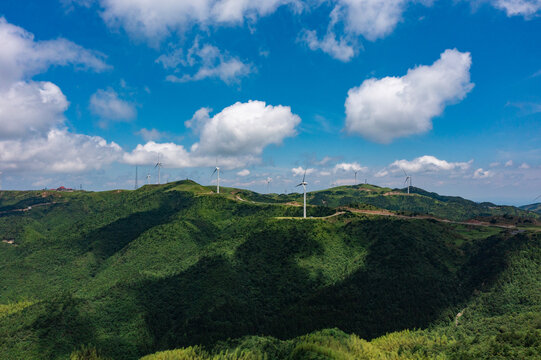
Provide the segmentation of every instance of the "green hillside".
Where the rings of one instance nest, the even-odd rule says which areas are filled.
[[[527,227],[472,226],[428,219],[363,214],[352,210],[368,206],[405,212],[414,210],[356,199],[341,201],[348,194],[365,193],[356,187],[343,187],[310,194],[309,219],[301,220],[302,208],[295,204],[299,195],[262,195],[244,190],[224,188],[222,195],[188,180],[159,186],[145,186],[135,191],[83,192],[0,192],[0,277],[0,359],[89,359],[93,358],[134,359],[160,351],[174,351],[152,355],[150,359],[258,359],[262,358],[333,359],[382,358],[482,358],[479,354],[507,351],[527,359],[530,350],[539,348],[541,272],[540,236],[531,213],[511,208],[498,207],[477,215],[520,215],[531,220]],[[470,201],[440,198],[436,194],[386,195],[388,189],[374,188],[384,192],[373,199],[428,199],[448,210],[454,206],[467,215]],[[318,207],[318,196],[324,196],[327,203]],[[465,308],[457,327],[455,315]],[[464,219],[470,216],[456,215],[450,219]],[[338,205],[353,209],[334,209]]]
[[[525,205],[520,207],[520,209],[537,213],[537,214],[541,214],[541,203],[533,203],[535,204]]]

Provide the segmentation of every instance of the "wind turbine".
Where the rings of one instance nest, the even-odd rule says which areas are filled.
[[[221,193],[220,192],[220,168],[217,166],[216,166],[213,173],[212,172],[211,178],[216,172],[217,174],[217,194]]]
[[[410,194],[410,189],[412,180],[411,176],[410,176],[406,173],[404,169],[402,169],[404,173],[406,176],[404,184],[407,184],[409,180],[409,183],[407,189],[407,194]]]
[[[269,177],[268,176],[266,180],[267,188],[267,193],[269,193],[269,187],[270,183],[272,180],[273,179]]]
[[[138,165],[136,165],[135,170],[135,190],[137,190],[138,186]]]
[[[157,166],[158,170],[158,184],[160,184],[161,180],[161,168],[163,165],[164,164],[160,162],[160,154],[158,154],[158,160],[155,166],[155,169]]]
[[[302,186],[303,186],[304,194],[304,206],[303,217],[306,218],[306,187],[307,183],[305,182],[306,170],[305,170],[302,182],[295,187]]]
[[[358,170],[356,170],[355,172],[354,170],[355,178],[354,185],[358,184],[357,183],[357,176]]]

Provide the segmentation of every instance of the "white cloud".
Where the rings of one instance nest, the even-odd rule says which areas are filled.
[[[148,129],[144,128],[140,130],[135,134],[142,136],[141,137],[146,141],[154,141],[169,137],[169,134],[165,132],[162,132],[156,129]]]
[[[519,168],[522,169],[530,169],[530,165],[526,163],[522,163]]]
[[[390,172],[384,169],[383,169],[374,174],[375,177],[379,177],[378,178],[387,176],[389,173]]]
[[[427,132],[432,128],[432,118],[441,114],[447,104],[462,100],[474,86],[470,81],[470,74],[471,58],[470,53],[463,53],[454,49],[443,52],[438,60],[429,66],[419,66],[409,70],[404,77],[387,77],[380,79],[369,79],[364,81],[361,86],[350,89],[345,103],[346,113],[346,130],[350,133],[358,134],[375,141],[387,144],[396,138]]]
[[[153,141],[148,142],[144,145],[139,145],[130,153],[124,155],[124,161],[131,164],[151,164],[156,162],[158,154],[162,154],[165,167],[186,167],[213,166],[217,160],[222,168],[237,168],[260,162],[260,156],[265,148],[271,144],[280,145],[285,138],[296,135],[296,127],[301,121],[299,117],[291,112],[290,108],[286,106],[272,106],[260,101],[250,101],[246,103],[236,103],[226,108],[211,118],[209,108],[203,108],[197,111],[192,119],[185,122],[186,126],[193,129],[195,134],[199,134],[199,141],[195,143],[187,150],[183,146],[172,143],[157,143]]]
[[[536,15],[541,9],[541,0],[491,0],[491,4],[495,7],[506,12],[507,16],[523,16],[527,18]]]
[[[71,133],[66,130],[58,129],[51,129],[44,137],[38,136],[27,139],[17,139],[0,141],[0,167],[11,172],[20,172],[39,171],[43,173],[56,173],[77,172],[98,169],[119,159],[122,154],[122,150],[115,142],[107,143],[103,138]]]
[[[327,171],[320,171],[320,176],[330,176],[331,174],[331,172]]]
[[[309,175],[315,172],[315,169],[311,168],[308,168],[306,169],[300,166],[296,168],[292,168],[291,170],[294,176],[301,176],[305,174],[306,172],[306,175]]]
[[[505,167],[510,167],[514,165],[513,161],[512,160],[508,160],[505,164]]]
[[[404,0],[338,0],[337,11],[344,22],[347,31],[353,34],[362,35],[367,39],[372,41],[385,36],[392,32],[398,23],[402,18],[402,14],[405,10],[407,4],[412,1]]]
[[[14,84],[9,88],[5,90],[0,90],[0,140],[27,137],[45,133],[52,127],[62,124],[64,120],[63,114],[68,106],[68,102],[62,92],[55,84],[48,82],[31,82],[18,82]]]
[[[466,162],[450,162],[438,159],[434,156],[426,155],[414,159],[410,161],[406,160],[397,160],[388,166],[390,169],[396,172],[402,169],[409,173],[430,172],[461,170],[468,170],[473,162],[473,160]]]
[[[34,35],[20,27],[8,23],[4,17],[0,17],[0,59],[0,87],[8,87],[14,83],[22,80],[26,80],[32,76],[43,72],[53,65],[58,65],[62,66],[73,65],[77,68],[94,70],[95,71],[103,71],[111,68],[104,62],[105,56],[95,51],[85,49],[77,44],[61,38],[53,40],[43,41],[34,41]]]
[[[390,34],[402,19],[402,15],[410,3],[420,3],[427,6],[432,4],[433,0],[334,0],[335,6],[329,15],[330,19],[326,34],[320,41],[314,31],[304,31],[301,35],[301,40],[307,43],[311,50],[322,50],[337,59],[346,62],[357,54],[359,47],[357,39],[359,35],[370,41],[374,41]],[[342,34],[337,41],[339,31]]]
[[[286,137],[296,136],[296,127],[301,121],[300,117],[292,113],[290,107],[281,105],[273,106],[261,101],[249,101],[245,103],[238,102],[224,109],[219,113],[210,118],[207,107],[197,112],[195,117],[185,125],[199,129],[200,135],[200,141],[192,146],[192,151],[205,155],[222,156],[247,154],[260,155],[265,147],[272,144],[280,145]]]
[[[253,65],[244,63],[239,59],[221,51],[217,47],[208,44],[200,46],[197,38],[185,57],[181,49],[176,49],[171,53],[166,55],[162,55],[155,61],[163,64],[165,69],[174,68],[176,73],[182,70],[177,66],[181,65],[185,68],[197,67],[196,73],[190,74],[185,74],[181,76],[173,75],[167,75],[166,80],[170,82],[183,82],[196,81],[211,78],[218,78],[226,83],[238,82],[240,78],[247,76],[254,71]]]
[[[251,173],[250,172],[248,169],[244,169],[238,172],[237,173],[238,176],[243,176],[241,177],[247,176]]]
[[[189,0],[178,1],[166,0],[101,0],[100,3],[103,9],[102,17],[107,24],[114,27],[122,26],[129,33],[134,36],[145,39],[152,43],[155,43],[166,37],[172,32],[183,32],[194,25],[199,25],[202,29],[211,26],[242,24],[246,20],[253,22],[260,17],[270,15],[280,6],[290,4],[300,6],[300,0]]]
[[[21,28],[8,23],[4,18],[0,18],[0,105],[0,168],[6,173],[14,172],[51,173],[77,172],[98,169],[118,159],[122,151],[116,143],[107,143],[103,138],[71,133],[64,126],[64,113],[69,104],[61,89],[53,83],[45,81],[31,81],[32,76],[45,71],[52,65],[73,65],[81,68],[102,71],[110,67],[103,62],[104,56],[96,52],[91,51],[64,39],[45,41],[34,41],[34,35]]]
[[[340,163],[334,166],[334,172],[340,171],[339,170],[348,172],[367,171],[368,169],[367,167],[363,167],[359,164],[356,162],[352,162],[354,163]]]
[[[483,170],[483,168],[479,168],[474,172],[473,177],[475,179],[480,179],[489,178],[495,175],[494,172],[493,172],[489,170]]]
[[[90,97],[90,110],[103,119],[123,121],[129,121],[136,117],[137,113],[134,104],[131,103],[125,100],[120,99],[116,91],[110,88],[106,90],[100,89]]]
[[[311,50],[320,50],[328,54],[335,59],[345,62],[350,61],[356,54],[356,49],[344,38],[337,39],[335,32],[328,32],[322,40],[319,40],[315,31],[313,30],[304,30],[299,38],[300,41],[306,43]]]

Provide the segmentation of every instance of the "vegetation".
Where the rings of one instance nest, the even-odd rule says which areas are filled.
[[[303,208],[292,204],[296,195],[260,195],[244,190],[225,188],[220,196],[189,180],[158,186],[144,186],[136,191],[84,192],[0,192],[0,238],[14,240],[13,244],[0,241],[0,349],[1,359],[137,359],[148,354],[147,359],[430,359],[534,358],[541,350],[541,243],[541,233],[516,229],[448,223],[434,220],[369,215],[352,210],[378,210],[379,206],[361,199],[341,204],[339,191],[359,192],[357,188],[331,189],[326,206],[308,206],[309,221],[298,221]],[[381,198],[430,199],[458,207],[461,201],[435,199],[436,195],[388,195]],[[536,219],[524,211],[499,207],[491,215]],[[466,214],[469,209],[464,204],[460,211]],[[318,194],[310,193],[311,203]],[[390,210],[411,211],[400,207]]]
[[[541,214],[541,203],[533,203],[535,204],[525,205],[520,207],[520,209],[537,213],[537,214]]]

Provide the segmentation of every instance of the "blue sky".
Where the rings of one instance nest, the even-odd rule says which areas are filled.
[[[216,181],[209,176],[217,162],[223,170],[222,184],[266,192],[266,179],[271,178],[270,191],[291,191],[306,169],[310,191],[353,182],[355,169],[360,180],[383,186],[403,187],[405,169],[416,186],[440,193],[510,204],[531,203],[541,190],[541,0],[436,1],[380,0],[258,0],[182,0],[70,0],[22,1],[6,0],[0,4],[0,179],[2,189],[36,189],[63,185],[94,190],[134,187],[135,164],[139,165],[139,184],[146,182],[147,172],[155,183],[158,175],[152,167],[161,153],[163,181],[190,178],[207,185]]]

